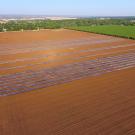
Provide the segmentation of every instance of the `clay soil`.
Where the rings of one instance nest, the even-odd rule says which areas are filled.
[[[93,77],[87,77],[67,83],[36,90],[15,95],[7,96],[0,96],[0,135],[134,135],[135,133],[135,69],[133,66],[132,68],[116,71]],[[46,30],[35,32],[31,31],[21,32],[14,32],[0,33],[0,75],[5,75],[18,73],[29,70],[35,71],[53,67],[58,67],[62,65],[105,57],[128,53],[135,51],[135,41],[131,40],[113,37],[69,30],[60,29],[62,30]],[[45,47],[49,41],[49,50],[41,49],[34,49],[40,47]],[[92,39],[89,43],[85,43],[87,39]],[[70,42],[76,43],[68,47]],[[58,46],[63,42],[64,47]],[[87,50],[94,50],[92,51],[84,52]],[[97,43],[98,39],[102,42]],[[44,62],[49,62],[46,64],[42,63]],[[80,42],[83,44],[78,45]],[[105,47],[111,47],[108,49]],[[79,40],[79,42],[75,42]]]

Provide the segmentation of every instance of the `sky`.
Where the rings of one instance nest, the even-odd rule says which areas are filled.
[[[13,14],[32,15],[59,15],[80,16],[135,16],[135,0],[0,0],[0,14]]]

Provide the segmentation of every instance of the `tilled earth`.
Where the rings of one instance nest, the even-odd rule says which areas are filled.
[[[93,34],[82,32],[60,29],[62,30],[46,30],[34,32],[30,31],[22,32],[14,32],[0,33],[0,122],[0,133],[3,135],[56,135],[62,134],[65,135],[69,135],[73,134],[78,135],[99,135],[97,134],[106,135],[135,135],[135,100],[134,102],[135,94],[135,76],[134,78],[135,70],[135,41],[131,40],[108,36]]]

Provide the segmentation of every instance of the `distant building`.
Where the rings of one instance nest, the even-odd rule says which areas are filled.
[[[135,20],[132,20],[130,21],[134,23],[135,21]]]
[[[7,20],[0,20],[0,24],[4,24],[7,23]]]
[[[67,20],[76,19],[78,18],[68,17],[46,17],[47,19],[52,20]]]
[[[24,21],[22,20],[27,21],[40,20],[67,20],[76,19],[78,18],[70,17],[65,17],[59,16],[61,17],[57,16],[59,17],[55,16],[41,17],[33,17],[29,16],[31,17],[19,17],[21,18],[17,17],[15,18],[13,17],[14,18],[10,18],[4,19],[4,18],[0,20],[0,23],[6,23],[10,21],[16,21],[21,20]]]
[[[25,30],[23,29],[19,30],[22,32]]]
[[[6,32],[8,30],[4,28],[3,27],[3,32]]]
[[[112,18],[110,18],[99,18],[99,20],[108,20]]]

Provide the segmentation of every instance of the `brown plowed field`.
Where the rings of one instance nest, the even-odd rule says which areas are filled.
[[[69,30],[60,29],[62,30],[46,30],[35,32],[30,31],[22,32],[14,32],[0,33],[0,135],[135,135],[135,41],[131,40],[113,37]]]

